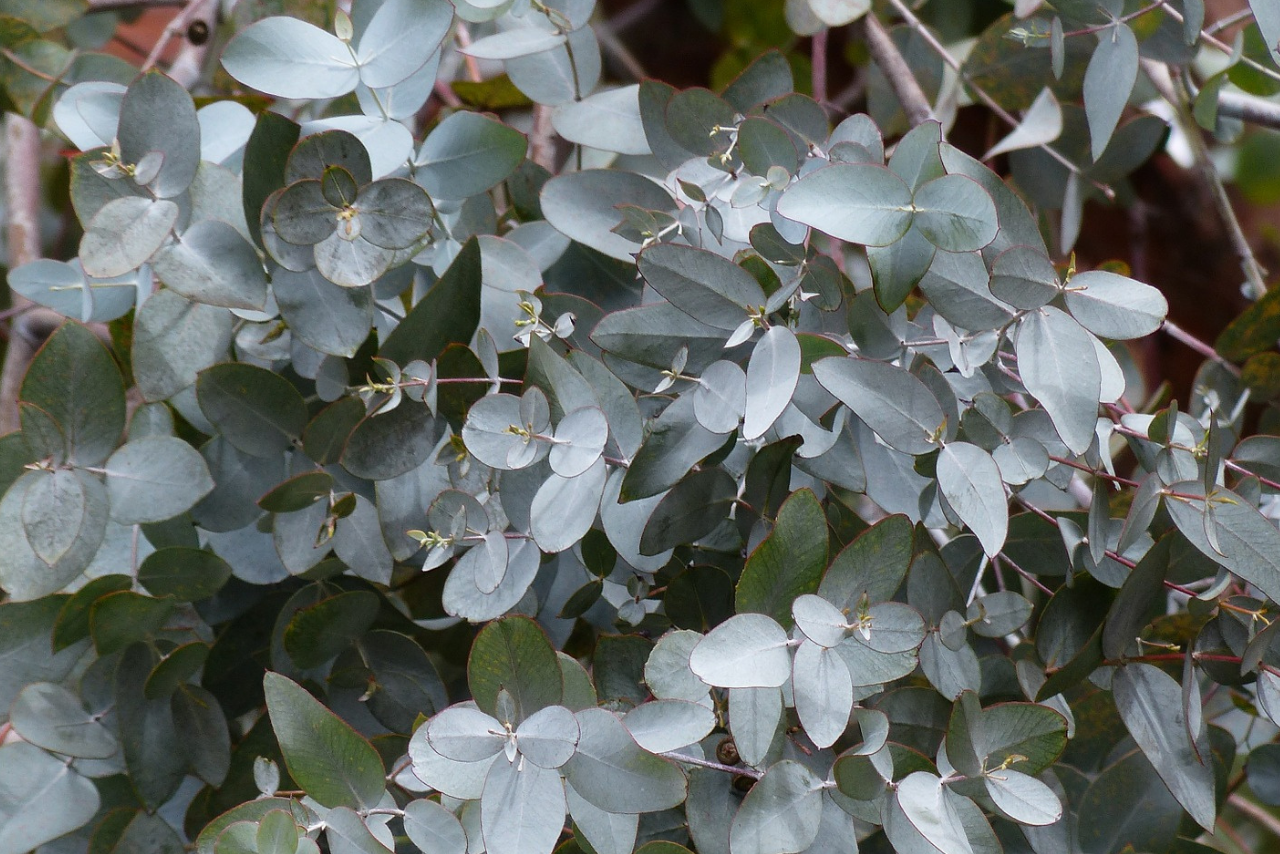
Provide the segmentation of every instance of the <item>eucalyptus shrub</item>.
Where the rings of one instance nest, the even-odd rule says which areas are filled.
[[[832,122],[778,53],[763,54],[722,91],[642,84],[604,88],[590,0],[358,0],[327,29],[294,17],[265,17],[238,31],[219,58],[235,85],[276,97],[278,113],[219,98],[201,105],[164,74],[58,82],[37,106],[81,153],[71,160],[71,202],[84,230],[76,259],[39,261],[10,271],[11,288],[71,318],[42,347],[21,386],[21,431],[0,438],[0,712],[11,738],[0,750],[0,850],[177,852],[185,835],[201,854],[422,851],[428,854],[679,854],[1087,852],[1203,851],[1250,738],[1216,723],[1280,716],[1280,653],[1271,649],[1280,584],[1280,437],[1247,434],[1246,388],[1221,358],[1206,363],[1189,405],[1150,403],[1124,344],[1160,329],[1167,302],[1120,264],[1079,271],[1068,254],[1086,200],[1111,191],[1161,143],[1167,126],[1150,113],[1122,121],[1144,58],[1179,71],[1193,58],[1204,10],[1198,0],[1143,9],[1114,0],[1022,3],[978,38],[960,72],[994,87],[1025,119],[994,153],[1010,153],[1013,185],[947,140],[938,120],[908,126],[883,75],[871,80],[878,110]],[[413,117],[459,66],[458,21],[470,28],[461,52],[548,113],[566,165],[555,175],[526,158],[527,136],[494,115],[456,108],[415,140]],[[788,2],[788,21],[805,33],[858,20],[870,2]],[[928,58],[916,68],[942,109],[962,92]],[[1233,338],[1275,338],[1255,316]],[[1262,747],[1255,784],[1278,772]],[[82,323],[110,322],[111,347]],[[1275,12],[1254,6],[1274,45]]]

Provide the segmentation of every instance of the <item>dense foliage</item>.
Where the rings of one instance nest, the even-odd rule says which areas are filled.
[[[1126,178],[1167,141],[1167,121],[1135,106],[1157,95],[1202,156],[1201,124],[1229,144],[1241,122],[1216,110],[1223,92],[1279,92],[1277,6],[1263,0],[1233,65],[1204,78],[1201,1],[1022,0],[961,47],[896,0],[787,0],[784,20],[801,36],[865,24],[873,58],[865,114],[842,116],[797,89],[797,55],[762,52],[722,90],[604,84],[593,0],[365,0],[333,15],[310,4],[260,3],[228,20],[200,106],[173,78],[71,49],[106,23],[77,0],[2,3],[8,101],[71,142],[70,201],[84,230],[76,257],[16,266],[10,288],[71,318],[42,345],[20,389],[21,430],[0,439],[0,852],[178,852],[186,839],[202,854],[321,852],[763,854],[1205,851],[1246,757],[1252,798],[1280,802],[1280,747],[1265,743],[1280,720],[1280,648],[1272,649],[1280,589],[1280,420],[1265,399],[1278,331],[1273,291],[1227,331],[1183,404],[1152,393],[1126,344],[1162,328],[1167,300],[1122,262],[1078,270],[1070,254],[1088,203],[1131,196]],[[966,152],[946,141],[958,107],[974,100],[1022,116],[990,152]]]

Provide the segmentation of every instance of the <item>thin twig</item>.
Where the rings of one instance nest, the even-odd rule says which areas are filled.
[[[1228,796],[1227,801],[1230,805],[1247,816],[1275,836],[1280,839],[1280,820],[1260,806],[1245,798],[1237,792]]]
[[[812,70],[811,77],[813,98],[820,103],[825,103],[827,99],[828,53],[829,31],[825,26],[812,36],[811,43],[811,60]]]
[[[483,78],[476,58],[464,53],[463,56],[469,77],[472,82],[481,82]],[[472,44],[469,28],[463,22],[459,21],[456,27],[455,36],[458,45],[464,50]]]
[[[554,130],[551,119],[553,109],[543,104],[535,104],[533,108],[533,119],[531,131],[529,137],[529,155],[531,160],[539,166],[554,172],[554,166],[556,150],[554,139]]]
[[[1253,16],[1252,8],[1247,7],[1225,16],[1219,20],[1208,26],[1203,30],[1203,34],[1207,36],[1213,36],[1222,31]]]
[[[614,29],[605,24],[594,25],[595,34],[603,52],[628,76],[636,82],[642,81],[648,76],[643,66],[636,57],[619,38]]]
[[[6,118],[5,131],[6,141],[5,186],[8,222],[7,227],[8,262],[10,269],[38,259],[41,253],[39,223],[41,146],[40,131],[30,119],[10,113]],[[37,348],[24,333],[9,336],[3,366],[0,370],[0,433],[8,433],[19,428],[18,396],[23,378]],[[11,301],[14,309],[21,309],[32,304],[24,297],[11,290]],[[14,333],[22,333],[18,327],[25,318],[20,318],[15,324]]]
[[[61,75],[57,76],[51,75],[27,63],[20,57],[7,48],[0,48],[0,55],[12,63],[21,70],[44,81],[55,84],[61,82]]]
[[[1244,65],[1275,80],[1280,81],[1280,72],[1266,66],[1247,56],[1239,56],[1238,61]],[[1235,56],[1234,48],[1218,39],[1207,30],[1202,30],[1199,37],[1206,43],[1229,56]],[[1181,12],[1165,0],[1163,7],[1165,13],[1179,23],[1184,23],[1185,19]]]
[[[731,766],[711,761],[700,759],[682,754],[671,752],[661,754],[663,757],[687,764],[728,773],[745,776],[758,780],[763,777],[763,773],[748,766]]]
[[[1218,95],[1218,114],[1266,127],[1280,130],[1280,104],[1253,96],[1226,92]]]
[[[200,14],[203,8],[210,0],[191,0],[174,17],[165,28],[148,55],[141,67],[141,71],[146,71],[154,67],[173,38],[185,35],[190,25]]]
[[[1033,575],[1029,572],[1021,567],[1014,561],[1002,552],[999,556],[1002,562],[1008,565],[1025,580],[1047,595],[1052,596],[1054,592],[1041,582]],[[1000,577],[997,572],[997,580]]]
[[[1012,128],[1019,127],[1020,121],[1005,109],[988,93],[974,82],[964,70],[961,64],[920,20],[902,0],[889,0],[890,4],[937,55],[948,65],[983,104]],[[1082,168],[1049,144],[1041,144],[1040,148],[1074,175],[1086,181],[1101,192],[1109,200],[1115,200],[1115,191],[1111,187],[1085,175]]]
[[[621,33],[638,23],[658,8],[663,0],[639,0],[623,10],[610,16],[607,24],[614,33]]]
[[[90,12],[131,11],[141,9],[185,6],[186,0],[89,0],[88,4]]]
[[[1235,365],[1221,356],[1208,344],[1200,340],[1171,321],[1166,320],[1161,328],[1165,333],[1205,358],[1214,361],[1236,376],[1240,376],[1240,369]]]
[[[932,107],[920,86],[912,70],[883,26],[872,12],[864,17],[864,27],[867,46],[872,59],[884,75],[890,87],[901,104],[911,127],[936,119]],[[815,56],[817,51],[817,39],[815,35]],[[820,101],[825,99],[818,97],[815,92],[815,97]],[[815,60],[815,80],[817,74]]]
[[[1199,173],[1209,189],[1215,205],[1226,229],[1233,248],[1239,259],[1244,276],[1250,287],[1254,299],[1260,298],[1267,290],[1264,275],[1235,213],[1225,187],[1213,162],[1200,128],[1191,115],[1189,107],[1190,97],[1182,77],[1171,75],[1166,65],[1143,59],[1141,65],[1157,91],[1172,107],[1179,125],[1190,146]]]
[[[1115,19],[1104,24],[1087,27],[1083,29],[1063,33],[1063,38],[1099,33],[1116,25],[1125,23],[1159,9],[1164,5],[1164,0],[1157,0],[1157,2]]]
[[[435,84],[434,89],[437,96],[448,106],[456,109],[463,106],[463,102],[452,89],[447,81],[443,79],[438,79]]]

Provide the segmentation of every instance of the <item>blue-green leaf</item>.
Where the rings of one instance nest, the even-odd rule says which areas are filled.
[[[1092,157],[1096,161],[1100,159],[1108,144],[1132,92],[1139,70],[1139,45],[1131,28],[1121,22],[1098,32],[1098,42],[1087,68],[1083,85],[1085,110],[1090,132]]]
[[[837,164],[810,173],[786,191],[778,201],[777,210],[780,215],[809,226],[839,239],[870,246],[886,246],[897,241],[906,233],[912,222],[912,194],[906,183],[886,167],[867,164]]]
[[[450,115],[429,133],[414,159],[415,177],[434,199],[464,199],[485,191],[508,177],[524,158],[527,142],[521,133],[498,121],[477,113],[462,111]]]
[[[748,441],[759,438],[774,424],[790,403],[800,377],[801,365],[801,349],[795,334],[788,328],[779,324],[770,328],[756,345],[746,371],[746,406],[743,427],[743,438]]]
[[[1142,663],[1133,663],[1120,668],[1114,677],[1112,686],[1117,708],[1129,731],[1176,799],[1202,827],[1213,828],[1216,812],[1214,770],[1209,758],[1207,741],[1193,744],[1185,719],[1181,688],[1175,680],[1153,665]]]
[[[988,557],[998,554],[1003,547],[1008,529],[1008,507],[1000,471],[990,454],[975,445],[963,442],[953,442],[942,447],[937,462],[937,475],[939,489],[953,510],[978,538]]]
[[[1016,346],[1019,374],[1025,387],[1044,406],[1064,444],[1075,453],[1083,453],[1093,441],[1101,388],[1101,372],[1089,333],[1064,312],[1050,305],[1024,316],[1018,327]]]
[[[855,413],[891,447],[908,454],[925,454],[935,447],[936,438],[944,423],[944,415],[936,399],[924,383],[904,369],[886,363],[853,357],[829,357],[813,364],[813,374],[820,384]]]
[[[916,190],[912,204],[915,211],[914,224],[928,240],[941,249],[951,252],[962,252],[979,250],[991,243],[996,236],[999,226],[995,204],[984,188],[974,180],[962,175],[947,175],[927,182]]]
[[[387,0],[376,11],[361,35],[356,55],[360,80],[364,85],[374,89],[391,87],[405,80],[425,65],[448,31],[453,19],[453,7],[444,0]]]
[[[222,55],[223,66],[231,76],[248,86],[274,96],[293,99],[336,98],[351,92],[360,78],[357,61],[348,45],[335,36],[301,20],[288,17],[270,17],[257,22],[239,33],[227,46]]]
[[[734,854],[792,854],[806,850],[817,836],[822,816],[822,800],[823,782],[800,762],[786,760],[773,765],[747,795],[733,821],[729,843]]]

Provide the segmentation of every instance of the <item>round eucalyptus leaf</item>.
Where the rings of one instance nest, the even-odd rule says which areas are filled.
[[[363,186],[374,180],[369,151],[357,136],[340,128],[306,134],[289,153],[285,173],[285,184],[290,185],[304,179],[320,180],[330,166],[340,166],[352,176],[358,186]]]
[[[422,797],[405,806],[404,824],[405,832],[412,843],[422,850],[436,852],[440,854],[465,854],[467,839],[464,829],[456,816],[437,802]]]
[[[461,434],[468,452],[487,465],[499,469],[513,468],[508,463],[509,455],[519,446],[542,443],[531,441],[511,430],[513,426],[519,428],[523,424],[520,399],[512,395],[499,393],[483,397],[469,409]]]
[[[886,809],[884,830],[896,849],[915,850],[923,842],[942,852],[971,852],[965,827],[955,801],[961,797],[950,792],[936,775],[917,770],[901,780]]]
[[[816,838],[820,826],[823,806],[822,782],[800,762],[785,760],[770,767],[764,776],[748,793],[732,823],[730,845],[735,854],[792,854],[806,850]]]
[[[175,517],[187,511],[214,488],[214,484],[204,460],[194,448],[177,438],[162,436],[150,436],[128,442],[117,450],[105,463],[107,493],[111,498],[111,517],[121,524],[158,522]]]
[[[552,116],[553,127],[562,138],[574,143],[602,150],[632,155],[646,155],[651,153],[646,138],[639,105],[639,85],[632,85],[595,93],[583,99],[559,106]]]
[[[99,210],[88,224],[80,245],[79,255],[86,274],[101,278],[121,276],[139,267],[153,256],[169,235],[179,216],[179,208],[174,202],[161,199],[152,200],[135,197],[122,197],[109,202]]]
[[[854,700],[852,677],[843,659],[833,650],[808,641],[797,648],[793,668],[792,687],[797,713],[803,728],[815,745],[821,748],[831,747],[841,736],[847,727]]]
[[[1042,826],[1056,823],[1063,816],[1063,807],[1057,796],[1047,785],[1036,778],[1011,769],[989,771],[982,777],[986,791],[1001,813],[1020,824],[1032,826]]]
[[[674,202],[664,189],[649,179],[634,173],[611,170],[590,170],[557,176],[543,185],[541,203],[545,218],[563,234],[612,258],[629,262],[641,246],[613,230],[623,219],[616,206],[620,204],[634,205],[646,210],[670,212],[674,209]]]
[[[1057,296],[1060,290],[1060,283],[1056,271],[1047,255],[1040,249],[1032,246],[1018,245],[1007,249],[997,256],[991,267],[990,290],[997,298],[1020,309],[1033,310],[1049,302]]]
[[[776,208],[780,215],[840,239],[869,246],[887,246],[902,238],[913,223],[912,191],[901,178],[885,167],[869,164],[837,164],[810,173],[782,194]]]
[[[322,180],[304,179],[288,185],[280,195],[272,209],[271,221],[276,235],[287,242],[302,246],[314,245],[332,234],[339,226],[338,209],[329,202],[323,191]]]
[[[361,82],[366,86],[375,89],[387,88],[403,82],[427,63],[447,33],[453,21],[453,7],[442,0],[390,0],[379,7],[361,34],[356,54]]]
[[[666,699],[643,703],[629,711],[623,718],[623,724],[641,747],[653,753],[666,753],[697,743],[707,736],[716,725],[715,714],[707,707],[694,702],[676,699]]]
[[[595,522],[604,490],[608,471],[603,459],[597,459],[585,472],[570,479],[553,473],[536,492],[531,509],[531,529],[535,541],[544,552],[555,553],[570,548],[582,538]]]
[[[1101,395],[1101,370],[1088,332],[1067,314],[1052,306],[1045,306],[1024,316],[1019,323],[1015,346],[1022,383],[1047,411],[1062,442],[1074,452],[1083,453],[1094,439],[1098,405]]]
[[[790,403],[800,377],[802,358],[801,348],[795,334],[784,325],[775,325],[766,332],[753,351],[746,373],[746,396],[743,426],[743,439],[750,441],[760,437],[774,424]]]
[[[457,562],[449,573],[442,594],[443,607],[448,614],[475,622],[497,619],[515,607],[529,590],[534,581],[540,567],[540,552],[535,544],[527,540],[516,540],[509,547],[507,567],[501,582],[490,594],[479,590],[478,572],[479,564],[489,556],[477,547],[467,551]]]
[[[463,49],[464,53],[477,59],[492,60],[507,60],[527,56],[555,48],[565,43],[564,35],[533,27],[522,27],[484,37]]]
[[[261,310],[267,301],[267,282],[262,263],[251,244],[232,226],[218,220],[205,220],[190,227],[156,255],[152,265],[155,272],[166,285],[183,296],[196,302],[229,308]]]
[[[291,17],[269,17],[255,23],[236,35],[221,54],[223,66],[231,76],[248,86],[276,97],[296,99],[337,98],[352,91],[359,80],[358,66],[347,45],[335,36],[311,24]]]
[[[979,598],[971,603],[966,614],[967,620],[972,621],[971,626],[977,634],[987,637],[1000,637],[1011,633],[1023,627],[1033,614],[1033,606],[1025,597],[1012,591],[999,591]]]
[[[359,190],[354,178],[348,170],[339,165],[332,165],[325,168],[320,180],[321,195],[330,206],[340,209],[353,205]]]
[[[726,360],[719,360],[703,371],[693,392],[694,412],[699,423],[711,432],[722,434],[735,430],[741,422],[746,405],[747,375],[737,364]]]
[[[933,394],[918,378],[901,368],[885,363],[852,357],[829,357],[813,364],[813,375],[823,387],[848,407],[889,445],[897,450],[910,454],[926,454],[935,447],[934,438],[942,428],[944,420],[942,410]]]
[[[363,238],[359,232],[363,218],[360,214],[353,221],[357,227],[348,233],[344,227],[347,223],[340,224],[337,230],[314,246],[314,255],[318,272],[331,282],[343,287],[354,288],[369,285],[386,273],[395,256],[393,251],[376,245]]]
[[[916,190],[912,204],[915,211],[914,222],[928,240],[945,251],[962,252],[980,250],[995,239],[999,226],[997,211],[993,200],[984,188],[974,180],[962,175],[946,175],[927,182]]]
[[[430,229],[434,208],[427,194],[420,186],[406,179],[390,178],[377,181],[363,188],[354,203],[362,223],[361,237],[373,244],[386,249],[405,249],[419,241]]]
[[[689,660],[693,649],[701,639],[701,634],[687,630],[675,630],[663,636],[650,653],[644,668],[644,680],[654,695],[660,699],[684,700],[698,703],[709,694],[709,687],[693,673],[689,666]]]
[[[689,666],[696,675],[709,685],[726,688],[778,687],[785,683],[791,672],[790,644],[785,631],[771,618],[762,614],[745,613],[733,616],[712,630],[694,649],[690,657]]]
[[[1016,486],[1030,482],[1042,476],[1050,464],[1049,456],[1043,445],[1030,437],[1016,437],[1007,444],[1003,444],[992,450],[992,456],[999,469],[1001,477],[1005,483]]]
[[[221,558],[210,552],[195,548],[173,546],[159,549],[145,558],[138,570],[138,579],[149,592],[156,596],[171,596],[181,601],[198,601],[214,595],[232,577],[231,567]]]
[[[756,280],[745,269],[714,253],[676,244],[658,244],[642,252],[638,262],[641,273],[654,289],[683,311],[703,323],[727,331],[733,331],[746,319],[750,310],[757,310],[765,301],[764,294]]]
[[[523,135],[497,120],[474,112],[460,111],[449,115],[429,133],[414,158],[414,177],[433,199],[461,200],[486,191],[511,175],[524,158],[527,142]]]
[[[368,337],[373,321],[373,300],[368,288],[346,288],[334,285],[314,270],[297,273],[280,268],[272,273],[272,289],[282,317],[293,335],[314,349],[333,356],[351,357]]]
[[[101,541],[105,528],[105,495],[98,480],[70,470],[39,472],[31,478],[23,496],[21,517],[23,534],[38,558],[50,567],[57,564],[85,537]]]
[[[9,713],[10,722],[14,730],[28,742],[54,752],[76,757],[105,759],[119,751],[119,744],[111,732],[96,716],[87,712],[80,698],[62,686],[45,682],[36,682],[26,686],[18,695]]]
[[[603,412],[597,407],[589,406],[573,410],[565,415],[556,428],[549,458],[552,469],[562,477],[573,478],[586,471],[600,458],[609,436],[608,423]]]
[[[937,474],[939,490],[960,519],[975,533],[989,557],[1001,552],[1008,532],[1008,505],[999,468],[987,452],[970,443],[952,442],[943,447],[937,461]]]
[[[4,779],[24,782],[20,790],[6,790],[0,798],[0,815],[6,819],[0,829],[0,849],[17,852],[55,839],[88,823],[99,809],[101,798],[93,782],[70,769],[67,764],[32,744],[17,742],[0,746],[0,773]]]
[[[464,706],[454,706],[444,710],[431,719],[426,729],[426,736],[434,750],[446,758],[461,762],[478,762],[496,755],[502,751],[507,738],[502,724],[491,716],[477,709]]]
[[[481,824],[486,851],[492,854],[522,854],[551,851],[563,828],[566,811],[565,792],[559,773],[531,763],[516,763],[499,756],[491,765],[480,801]]]
[[[118,83],[106,81],[82,81],[70,87],[55,103],[53,109],[53,118],[61,132],[81,151],[109,146],[116,137],[121,106],[127,87]]]
[[[1161,291],[1127,277],[1105,271],[1096,270],[1079,273],[1072,277],[1064,289],[1066,306],[1076,320],[1087,329],[1100,337],[1121,340],[1138,338],[1151,334],[1160,328],[1168,312],[1168,304]]]
[[[243,363],[222,363],[201,372],[197,385],[197,393],[201,411],[227,440],[237,448],[254,456],[269,457],[292,447],[299,442],[309,419],[305,403],[300,393],[286,379],[266,369]]]
[[[792,614],[798,629],[812,642],[822,647],[835,647],[847,636],[849,627],[846,615],[838,608],[822,597],[812,594],[805,594],[796,598],[792,605]]]
[[[472,550],[480,555],[469,555],[473,562],[476,586],[482,593],[489,594],[494,592],[504,580],[508,567],[509,556],[507,539],[502,532],[492,531],[485,534],[482,542],[478,543]]]
[[[684,775],[674,763],[641,750],[624,725],[612,712],[598,708],[588,708],[576,713],[580,732],[577,751],[563,767],[565,780],[579,796],[600,809],[618,814],[638,814],[668,809],[683,802],[687,794],[687,783]]]
[[[579,737],[579,726],[572,712],[564,706],[554,705],[540,709],[521,722],[516,731],[516,745],[519,753],[533,763],[543,768],[559,768],[573,756]]]
[[[193,182],[201,160],[200,126],[192,99],[184,87],[159,71],[150,71],[137,78],[129,87],[122,101],[117,136],[121,160],[137,166],[136,180],[139,185],[146,185],[160,199],[179,197]],[[150,169],[145,168],[148,160],[152,163]]]

